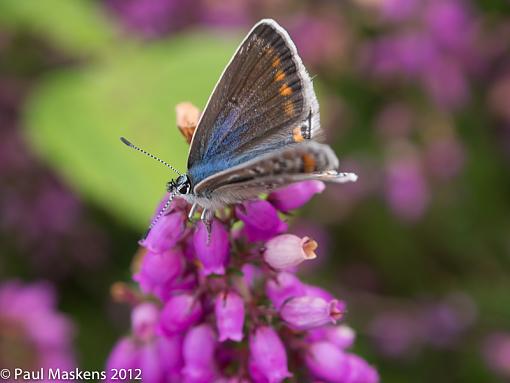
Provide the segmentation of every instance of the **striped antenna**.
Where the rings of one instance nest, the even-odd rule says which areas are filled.
[[[182,175],[179,171],[172,166],[166,162],[146,151],[136,146],[129,141],[125,138],[124,137],[120,137],[120,139],[125,145],[138,151],[148,156],[153,159],[157,160],[158,161],[166,166],[171,169],[179,175]]]
[[[177,193],[173,192],[172,193],[171,192],[167,201],[160,211],[158,213],[151,223],[145,234],[143,238],[146,239],[149,233],[159,220],[165,213],[168,209],[170,205],[176,194]]]

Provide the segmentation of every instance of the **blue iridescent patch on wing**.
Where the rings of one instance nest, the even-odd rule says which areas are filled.
[[[257,141],[257,136],[250,141],[242,140],[241,138],[246,138],[251,130],[255,128],[252,122],[242,122],[241,108],[232,106],[222,112],[217,118],[209,138],[205,143],[203,150],[203,156],[201,160],[188,169],[188,174],[194,186],[207,178],[225,170],[241,164],[252,159],[283,147],[294,141],[289,137],[286,141],[282,136],[280,141],[260,140],[260,144],[252,144]],[[239,146],[244,144],[251,143],[250,148],[245,151]]]
[[[188,170],[188,175],[191,179],[192,185],[196,185],[205,179],[213,175],[225,170],[241,164],[255,158],[284,146],[286,146],[284,142],[268,146],[262,146],[243,155],[230,156],[229,154],[221,154],[214,156],[208,161],[198,163]]]

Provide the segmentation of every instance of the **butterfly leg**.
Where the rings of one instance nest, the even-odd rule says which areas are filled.
[[[193,203],[188,214],[188,220],[191,221],[192,221],[194,214],[195,216],[196,211],[199,206],[198,203]]]
[[[208,243],[210,240],[211,231],[212,215],[212,211],[205,208],[202,210],[201,220],[204,224],[208,233]]]

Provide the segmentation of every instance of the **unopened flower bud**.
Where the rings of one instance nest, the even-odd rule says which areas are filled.
[[[327,302],[321,298],[304,296],[290,299],[284,303],[280,311],[280,315],[285,322],[291,327],[297,330],[306,330],[322,326],[329,323],[334,323],[342,317],[342,313],[337,306],[338,301],[334,300]]]
[[[318,243],[308,237],[300,238],[291,234],[283,234],[273,238],[266,243],[266,247],[264,253],[264,260],[273,268],[279,270],[284,270],[292,268],[298,265],[305,260],[310,260],[316,258],[315,250],[318,248]]]

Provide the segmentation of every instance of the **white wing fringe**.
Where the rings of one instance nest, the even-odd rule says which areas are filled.
[[[330,171],[329,171],[318,174],[314,178],[328,182],[342,183],[355,182],[357,181],[358,177],[355,173],[343,172],[332,171],[334,170]]]

